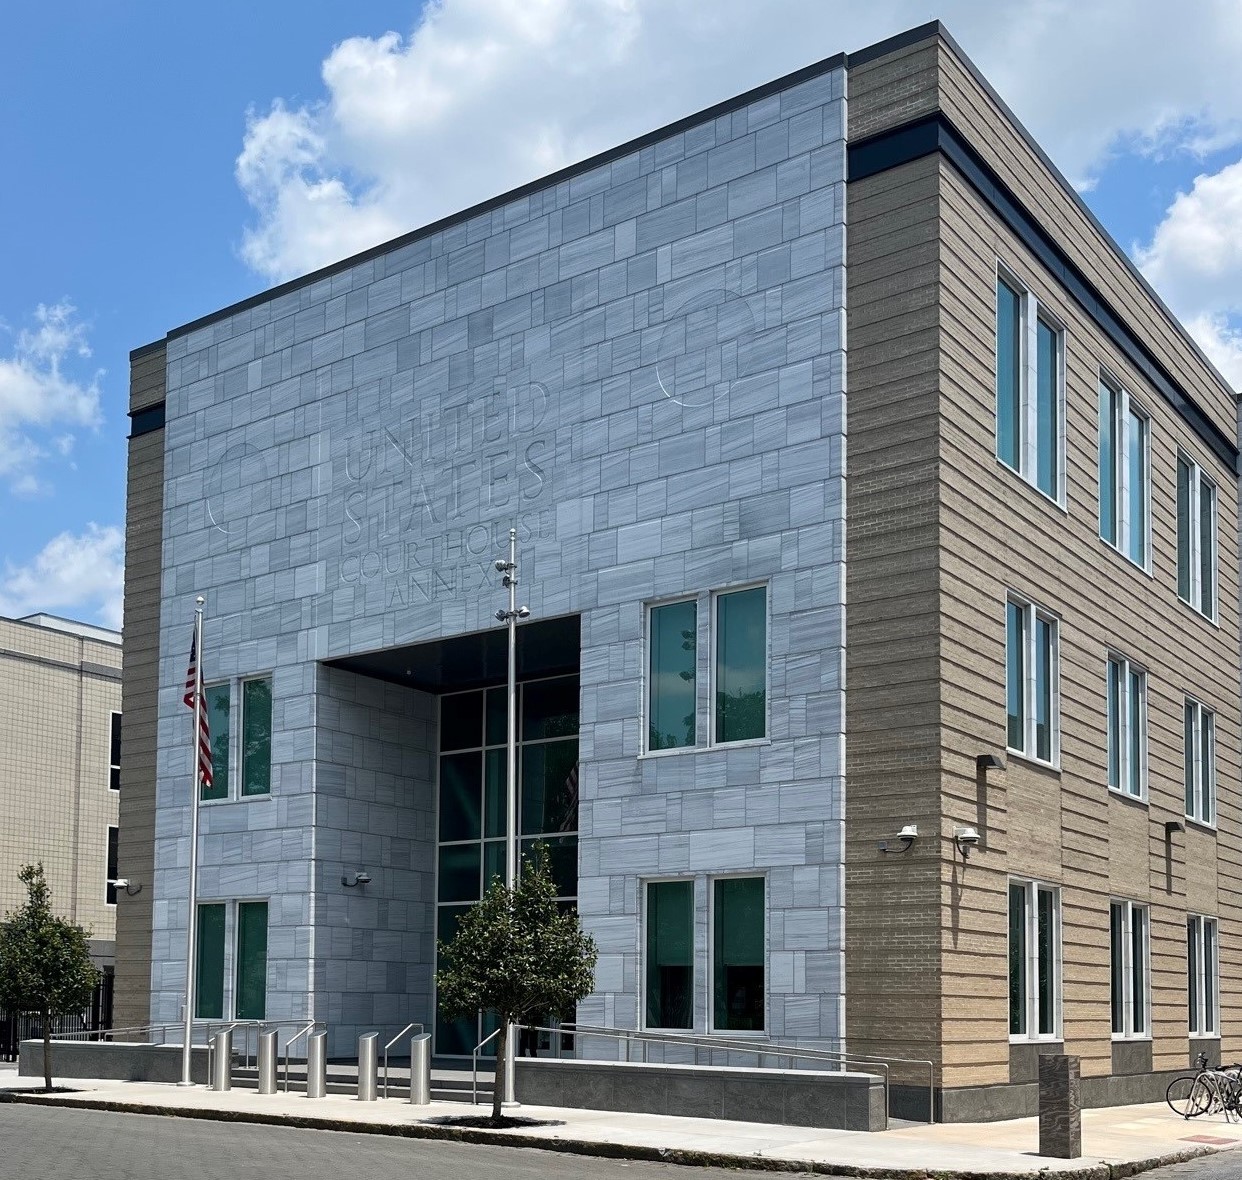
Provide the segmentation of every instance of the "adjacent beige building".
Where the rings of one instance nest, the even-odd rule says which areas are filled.
[[[114,631],[38,613],[21,619],[0,618],[0,698],[5,702],[0,729],[0,914],[23,904],[26,895],[17,875],[22,864],[42,861],[57,912],[88,929],[97,965],[112,967],[116,931],[116,885],[120,787],[121,705],[121,635]]]

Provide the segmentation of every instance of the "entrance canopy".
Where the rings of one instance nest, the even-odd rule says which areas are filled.
[[[328,660],[326,665],[429,692],[442,693],[503,682],[507,675],[507,627],[499,624],[492,630]],[[517,630],[518,677],[522,680],[578,671],[580,659],[580,619],[577,615],[519,623]]]

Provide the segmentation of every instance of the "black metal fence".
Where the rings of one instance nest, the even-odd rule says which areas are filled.
[[[87,1009],[81,1013],[52,1019],[50,1031],[54,1036],[112,1028],[114,976],[112,968],[105,968]],[[43,1021],[39,1016],[15,1015],[0,1010],[0,1061],[16,1061],[21,1040],[42,1038],[44,1032]]]

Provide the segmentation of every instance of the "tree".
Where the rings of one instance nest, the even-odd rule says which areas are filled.
[[[100,975],[90,961],[87,932],[80,926],[53,914],[49,891],[42,864],[23,865],[18,875],[27,891],[27,902],[0,922],[0,1006],[18,1014],[40,1016],[43,1028],[45,1089],[52,1090],[51,1047],[51,1018],[80,1013],[88,1006]]]
[[[546,845],[537,844],[532,857],[524,858],[522,871],[512,892],[496,877],[482,899],[462,915],[453,939],[439,944],[439,967],[436,978],[440,1007],[448,1019],[491,1009],[501,1023],[497,1043],[497,1061],[504,1061],[509,1024],[527,1023],[540,1014],[563,1020],[593,989],[597,951],[593,939],[583,931],[576,910],[559,910]],[[501,1121],[502,1075],[498,1072],[494,1093],[492,1120]]]

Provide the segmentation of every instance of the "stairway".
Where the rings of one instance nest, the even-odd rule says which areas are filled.
[[[472,1097],[472,1076],[470,1068],[456,1063],[440,1063],[431,1069],[431,1101],[452,1101],[470,1104]],[[357,1062],[336,1062],[327,1064],[326,1091],[329,1096],[356,1097],[358,1082]],[[409,1069],[407,1063],[389,1065],[388,1098],[407,1100],[409,1095]],[[232,1086],[237,1089],[258,1089],[258,1069],[251,1065],[235,1065],[232,1074]],[[491,1104],[495,1085],[490,1061],[486,1067],[481,1066],[478,1075],[478,1099],[481,1104]],[[289,1066],[289,1093],[305,1094],[306,1089],[306,1063],[294,1061]],[[278,1090],[283,1093],[286,1088],[283,1061],[278,1067]],[[384,1097],[383,1070],[381,1063],[377,1091],[380,1098]]]

